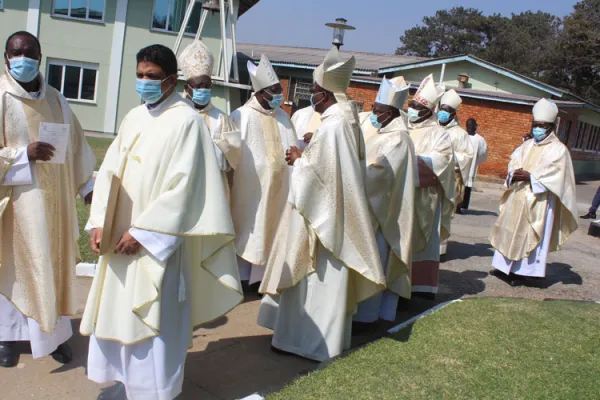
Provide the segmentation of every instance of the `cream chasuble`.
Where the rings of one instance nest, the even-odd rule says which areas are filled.
[[[184,238],[182,243],[164,263],[143,248],[136,256],[115,255],[112,251],[100,258],[81,323],[81,333],[99,339],[128,345],[136,344],[161,335],[162,308],[163,280],[167,274],[184,277],[190,290],[180,288],[179,299],[189,304],[190,326],[195,327],[220,317],[242,301],[242,296],[233,241],[234,232],[211,137],[200,115],[178,94],[173,94],[160,105],[160,109],[154,112],[143,105],[131,110],[122,123],[117,137],[109,149],[97,178],[89,225],[101,227],[106,211],[110,177],[114,173],[122,180],[116,209],[115,234],[110,240],[115,245],[122,234],[131,228]],[[191,344],[191,329],[186,335]]]
[[[547,245],[549,252],[558,251],[572,232],[577,229],[577,219],[576,185],[571,158],[568,150],[555,135],[551,134],[540,143],[530,140],[526,141],[513,153],[508,167],[510,180],[512,172],[520,168],[531,173],[533,179],[548,190],[535,195],[529,182],[513,182],[505,192],[500,201],[500,214],[492,230],[490,240],[493,247],[508,260],[518,261],[526,258],[540,245],[547,225],[551,225],[552,232]],[[553,208],[554,218],[552,224],[546,224],[549,197],[554,197],[555,203]]]
[[[401,296],[410,300],[411,288],[410,281],[412,246],[412,236],[414,220],[414,205],[417,176],[417,163],[414,145],[408,133],[408,129],[400,116],[383,128],[375,136],[371,136],[366,142],[367,158],[367,171],[366,190],[375,231],[381,231],[392,252],[388,259],[386,270],[388,289]]]
[[[232,113],[231,117],[237,129],[241,131],[241,154],[238,166],[234,174],[232,189],[232,216],[235,227],[237,254],[243,259],[256,266],[265,266],[273,241],[277,226],[287,199],[289,188],[289,177],[291,170],[285,162],[285,151],[298,143],[291,121],[285,112],[279,109],[269,111],[262,108],[254,96],[248,103]]]
[[[75,267],[79,254],[77,243],[79,232],[75,199],[79,192],[91,179],[96,162],[79,123],[64,98],[53,88],[48,86],[40,74],[40,95],[33,96],[25,91],[7,72],[0,77],[0,129],[2,133],[0,147],[0,177],[3,183],[18,150],[38,140],[41,123],[67,124],[71,129],[65,164],[30,163],[32,183],[18,186],[0,186],[0,213],[2,225],[0,231],[0,293],[10,301],[22,315],[34,321],[38,331],[47,333],[54,331],[61,317],[77,314],[77,304]]]
[[[304,141],[304,135],[307,133],[315,133],[320,125],[321,123],[321,115],[312,108],[312,105],[298,110],[293,114],[291,119],[297,135],[298,143],[297,147],[304,151],[307,145]]]
[[[358,303],[377,294],[385,289],[385,277],[383,273],[365,196],[362,164],[358,157],[363,139],[351,126],[342,107],[338,104],[330,107],[322,116],[322,123],[303,155],[295,162],[289,200],[279,226],[260,291],[269,295],[262,300],[259,324],[274,329],[273,346],[319,361],[338,355],[348,346],[351,318]],[[274,306],[272,296],[279,301],[279,307]]]
[[[455,163],[456,173],[455,193],[454,202],[455,205],[461,204],[463,200],[466,183],[469,179],[469,174],[475,157],[475,153],[469,135],[459,124],[456,118],[445,127],[444,127],[448,133],[452,142]]]

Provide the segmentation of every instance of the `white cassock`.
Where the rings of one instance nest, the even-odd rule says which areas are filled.
[[[359,304],[357,313],[354,317],[354,321],[370,323],[380,320],[395,321],[399,296],[410,299],[411,295],[411,274],[412,242],[414,218],[414,201],[418,170],[414,145],[401,115],[385,127],[366,138],[367,169],[366,189],[379,253],[389,289]],[[372,125],[368,119],[363,122],[363,132],[367,132]]]
[[[233,239],[233,227],[212,140],[202,119],[187,100],[175,93],[157,107],[149,109],[145,106],[136,107],[124,119],[117,137],[108,151],[98,176],[88,229],[101,226],[107,208],[110,177],[114,173],[122,180],[115,217],[115,234],[111,240],[114,244],[126,230],[143,245],[140,253],[134,256],[116,255],[110,251],[100,258],[81,324],[81,333],[91,337],[88,359],[88,378],[99,383],[118,381],[124,384],[129,400],[171,400],[181,393],[187,349],[191,346],[192,330],[201,324],[219,317],[241,302],[242,297]]]
[[[364,163],[360,155],[364,146],[360,129],[356,130],[348,119],[348,104],[334,104],[321,116],[322,122],[302,156],[295,162],[289,199],[279,226],[260,291],[264,296],[258,318],[259,325],[274,330],[272,346],[314,360],[321,361],[338,355],[350,346],[351,324],[358,303],[375,295],[385,289],[385,280],[370,219],[364,187]]]
[[[2,200],[0,234],[3,254],[0,261],[0,341],[30,341],[33,359],[47,356],[72,336],[71,322],[68,316],[77,313],[75,298],[75,271],[78,231],[75,197],[78,193],[83,198],[92,191],[94,183],[92,175],[96,161],[79,124],[63,96],[46,84],[40,74],[40,92],[28,93],[6,72],[0,79],[0,121],[2,172],[1,197],[7,196],[7,202]],[[70,125],[70,137],[65,164],[30,163],[27,154],[27,145],[38,140],[38,134],[41,122]]]
[[[476,133],[475,135],[468,135],[471,141],[475,156],[471,166],[468,179],[466,185],[468,187],[473,187],[474,185],[478,170],[479,165],[487,160],[488,155],[487,148],[487,143],[484,138],[480,135]]]
[[[320,114],[315,111],[312,106],[309,106],[298,110],[293,114],[291,120],[296,131],[298,143],[297,146],[300,150],[304,150],[307,145],[304,141],[304,135],[307,133],[314,133],[318,128],[321,122]]]
[[[297,145],[297,140],[292,123],[287,114],[279,108],[274,110],[265,110],[253,96],[246,104],[232,113],[231,117],[235,126],[241,133],[241,153],[237,169],[235,170],[231,192],[231,207],[236,236],[236,247],[239,258],[240,274],[242,280],[249,280],[250,284],[260,282],[263,276],[267,260],[275,235],[276,229],[288,196],[291,167],[288,167],[285,161],[285,152],[289,147]]]
[[[492,262],[493,267],[507,274],[511,273],[533,277],[546,277],[547,253],[559,250],[568,237],[577,227],[576,215],[577,209],[575,191],[575,179],[571,160],[568,149],[552,134],[539,143],[529,139],[511,155],[505,193],[500,202],[500,214],[492,230],[490,241],[496,250]],[[520,168],[531,173],[530,182],[512,182],[512,177],[515,170]]]

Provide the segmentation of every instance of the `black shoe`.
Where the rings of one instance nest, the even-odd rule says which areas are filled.
[[[16,342],[12,341],[6,342],[0,342],[0,367],[11,368],[17,366],[19,359],[19,355],[15,347]]]
[[[589,212],[585,215],[580,217],[582,219],[596,219],[596,213],[593,213]]]
[[[455,213],[460,215],[464,215],[462,208],[457,208]]]
[[[72,351],[69,345],[66,342],[62,344],[58,346],[58,347],[55,351],[51,353],[52,358],[56,361],[62,364],[67,364],[71,362],[73,358]]]

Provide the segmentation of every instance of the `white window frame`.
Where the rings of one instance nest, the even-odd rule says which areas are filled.
[[[104,24],[106,15],[106,4],[108,0],[103,0],[102,20],[92,19],[89,18],[90,4],[91,0],[87,0],[86,17],[84,18],[73,17],[70,15],[55,14],[55,0],[52,0],[52,8],[51,13],[52,17],[72,20],[75,21],[81,21],[95,23]],[[68,9],[68,14],[71,14],[71,10],[72,0],[68,0],[69,4]]]
[[[66,98],[67,101],[75,103],[93,104],[97,104],[98,85],[99,75],[99,66],[96,64],[83,63],[74,61],[51,59],[47,59],[46,76],[49,77],[49,70],[52,65],[62,67],[62,72],[60,93],[64,95],[64,91],[66,67],[73,67],[80,68],[79,84],[78,93],[79,98],[77,99]],[[94,70],[96,73],[96,77],[94,87],[94,100],[81,99],[81,95],[83,80],[83,69]]]
[[[150,25],[150,30],[154,32],[165,33],[167,34],[178,35],[179,31],[172,31],[168,30],[170,19],[170,14],[171,4],[173,0],[168,0],[168,6],[167,11],[168,9],[166,24],[166,29],[157,28],[153,27],[154,12],[156,5],[157,0],[153,0],[152,5]],[[195,37],[197,32],[191,32],[189,33],[184,31],[184,36]],[[196,0],[187,0],[187,6],[189,6],[189,3]]]

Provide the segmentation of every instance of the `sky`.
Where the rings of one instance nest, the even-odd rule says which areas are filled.
[[[542,0],[463,0],[459,2],[445,0],[413,1],[401,0],[260,0],[258,4],[241,17],[238,23],[237,43],[270,44],[305,47],[330,48],[333,34],[331,29],[323,25],[328,22],[333,22],[336,18],[343,17],[347,19],[349,24],[355,26],[358,30],[346,32],[344,49],[349,50],[382,53],[393,53],[400,44],[399,37],[408,29],[420,24],[424,16],[434,15],[437,10],[459,6],[477,8],[487,15],[497,13],[508,16],[512,13],[518,13],[529,10],[535,11],[539,10],[563,17],[571,13],[578,0],[558,0],[554,1]],[[414,6],[421,4],[425,7]]]

